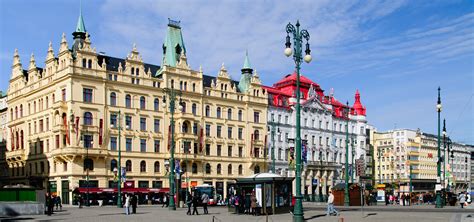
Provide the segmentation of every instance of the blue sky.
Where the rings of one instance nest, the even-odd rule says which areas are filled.
[[[188,60],[192,68],[198,69],[201,64],[205,74],[215,76],[223,62],[233,78],[238,81],[246,50],[248,50],[252,66],[257,70],[264,84],[270,85],[295,69],[292,61],[283,55],[286,23],[298,20],[311,34],[310,42],[313,55],[313,63],[302,65],[302,73],[318,83],[328,93],[332,87],[337,98],[344,103],[347,99],[352,105],[356,89],[360,89],[362,102],[367,108],[368,121],[380,130],[399,128],[419,129],[434,134],[437,126],[435,106],[438,86],[442,87],[443,117],[447,119],[448,132],[456,141],[474,144],[474,4],[470,1],[413,1],[393,0],[385,1],[331,0],[309,1],[173,1],[115,0],[103,1],[82,0],[85,25],[98,52],[104,52],[108,55],[125,58],[135,42],[146,63],[160,64],[162,51],[161,46],[165,36],[167,18],[181,20]],[[43,66],[49,40],[57,53],[62,32],[66,33],[70,44],[79,12],[79,1],[56,0],[46,1],[18,1],[0,1],[0,89],[7,90],[14,48],[18,48],[23,66],[27,68],[30,55],[34,53],[38,66]]]

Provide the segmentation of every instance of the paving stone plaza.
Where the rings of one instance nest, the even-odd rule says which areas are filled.
[[[179,208],[175,211],[171,211],[158,205],[148,206],[138,206],[136,215],[125,215],[124,210],[116,207],[85,207],[80,209],[76,207],[63,207],[62,211],[56,212],[51,216],[44,215],[32,216],[31,215],[8,218],[0,218],[0,221],[92,221],[96,222],[103,221],[111,221],[115,222],[124,221],[162,221],[177,222],[196,221],[203,222],[212,221],[216,222],[271,221],[292,221],[292,216],[290,213],[274,215],[264,216],[237,215],[231,212],[225,207],[210,207],[208,215],[202,215],[202,208],[199,208],[200,215],[190,216],[186,215],[187,208]],[[326,216],[325,206],[309,203],[304,205],[305,209],[304,214],[306,221],[339,222],[339,221],[350,222],[366,221],[371,222],[385,221],[390,222],[407,222],[411,221],[418,222],[469,222],[474,221],[474,209],[460,209],[456,207],[448,207],[441,209],[435,209],[434,206],[414,206],[410,207],[382,206],[366,207],[362,211],[360,207],[340,208],[340,216]]]

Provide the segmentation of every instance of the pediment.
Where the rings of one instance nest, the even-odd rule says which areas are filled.
[[[326,107],[321,102],[318,98],[317,96],[313,96],[307,100],[302,104],[303,108],[310,109],[315,109],[323,111],[328,111]]]

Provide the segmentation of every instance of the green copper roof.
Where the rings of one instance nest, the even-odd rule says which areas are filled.
[[[169,18],[169,22],[166,37],[163,46],[163,59],[162,66],[166,65],[176,67],[177,62],[179,61],[180,55],[179,51],[182,53],[186,54],[186,49],[184,43],[180,25],[180,22],[171,20]]]
[[[82,15],[82,10],[81,8],[80,13],[77,24],[75,32],[87,33],[86,32],[86,30],[84,22]]]
[[[248,55],[248,51],[247,49],[245,59],[243,67],[243,69],[252,69],[249,61]]]

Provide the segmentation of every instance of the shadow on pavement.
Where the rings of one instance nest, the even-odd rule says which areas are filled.
[[[370,216],[374,216],[378,214],[376,213],[370,213],[368,214],[362,218],[366,218]]]
[[[317,218],[326,216],[326,214],[318,214],[320,215],[315,215],[311,217],[305,218],[305,220],[309,220]]]

